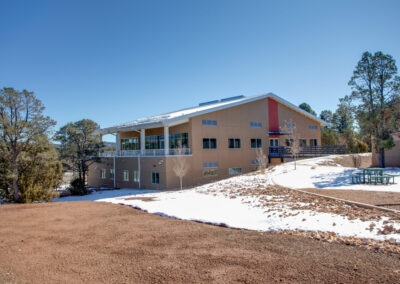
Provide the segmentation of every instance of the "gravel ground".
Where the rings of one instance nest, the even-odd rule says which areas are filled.
[[[0,229],[0,283],[7,282],[15,279],[20,282],[37,283],[168,283],[229,282],[256,283],[275,282],[322,282],[326,283],[349,282],[377,282],[396,283],[400,277],[400,258],[398,254],[377,253],[363,248],[319,241],[300,236],[229,229],[187,221],[182,221],[145,213],[126,206],[94,202],[60,202],[56,203],[23,205],[0,205],[0,218],[2,222]]]
[[[388,204],[392,205],[396,204],[400,205],[400,193],[390,192],[371,191],[355,190],[349,190],[327,189],[309,188],[301,189],[301,190],[333,197],[339,198],[352,201],[375,205],[383,205]]]

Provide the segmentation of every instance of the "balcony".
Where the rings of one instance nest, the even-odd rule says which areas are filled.
[[[307,146],[301,147],[297,157],[316,157],[337,154],[345,154],[346,150],[346,145],[338,145],[336,146]],[[289,147],[283,146],[277,147],[269,147],[269,157],[271,158],[280,157],[278,158],[289,157],[293,157]]]
[[[100,153],[99,152],[99,157],[105,158],[110,157],[146,157],[167,156],[188,156],[192,155],[191,150],[190,148],[186,148],[182,149],[168,149],[166,154],[165,149],[145,149],[143,154],[140,150],[131,150],[109,151],[104,151]]]

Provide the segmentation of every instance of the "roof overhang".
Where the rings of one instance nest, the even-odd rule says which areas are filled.
[[[177,125],[183,124],[188,122],[190,118],[217,111],[233,107],[247,103],[269,98],[273,99],[282,104],[293,110],[298,112],[319,123],[321,127],[322,126],[328,123],[311,114],[301,109],[293,104],[278,96],[272,93],[264,94],[237,100],[232,102],[216,105],[216,106],[197,111],[184,115],[172,118],[166,118],[164,117],[157,121],[151,122],[140,123],[140,121],[132,122],[130,126],[128,122],[127,125],[119,125],[111,127],[103,128],[96,131],[96,133],[102,135],[130,131],[138,131],[141,129],[149,129],[162,127],[167,126],[171,127]]]

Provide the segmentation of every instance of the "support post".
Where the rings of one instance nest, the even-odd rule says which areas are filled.
[[[141,155],[144,155],[145,153],[145,129],[141,129],[140,132],[140,147]]]
[[[116,133],[116,155],[119,156],[120,152],[120,133]]]
[[[167,157],[169,154],[169,128],[168,126],[164,126],[164,153]]]

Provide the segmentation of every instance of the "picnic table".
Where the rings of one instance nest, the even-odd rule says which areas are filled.
[[[386,184],[386,185],[390,183],[390,179],[394,185],[394,175],[384,174],[385,169],[383,168],[360,168],[361,172],[356,173],[352,175],[352,183],[362,183],[373,184],[377,185],[378,183],[382,184]]]

